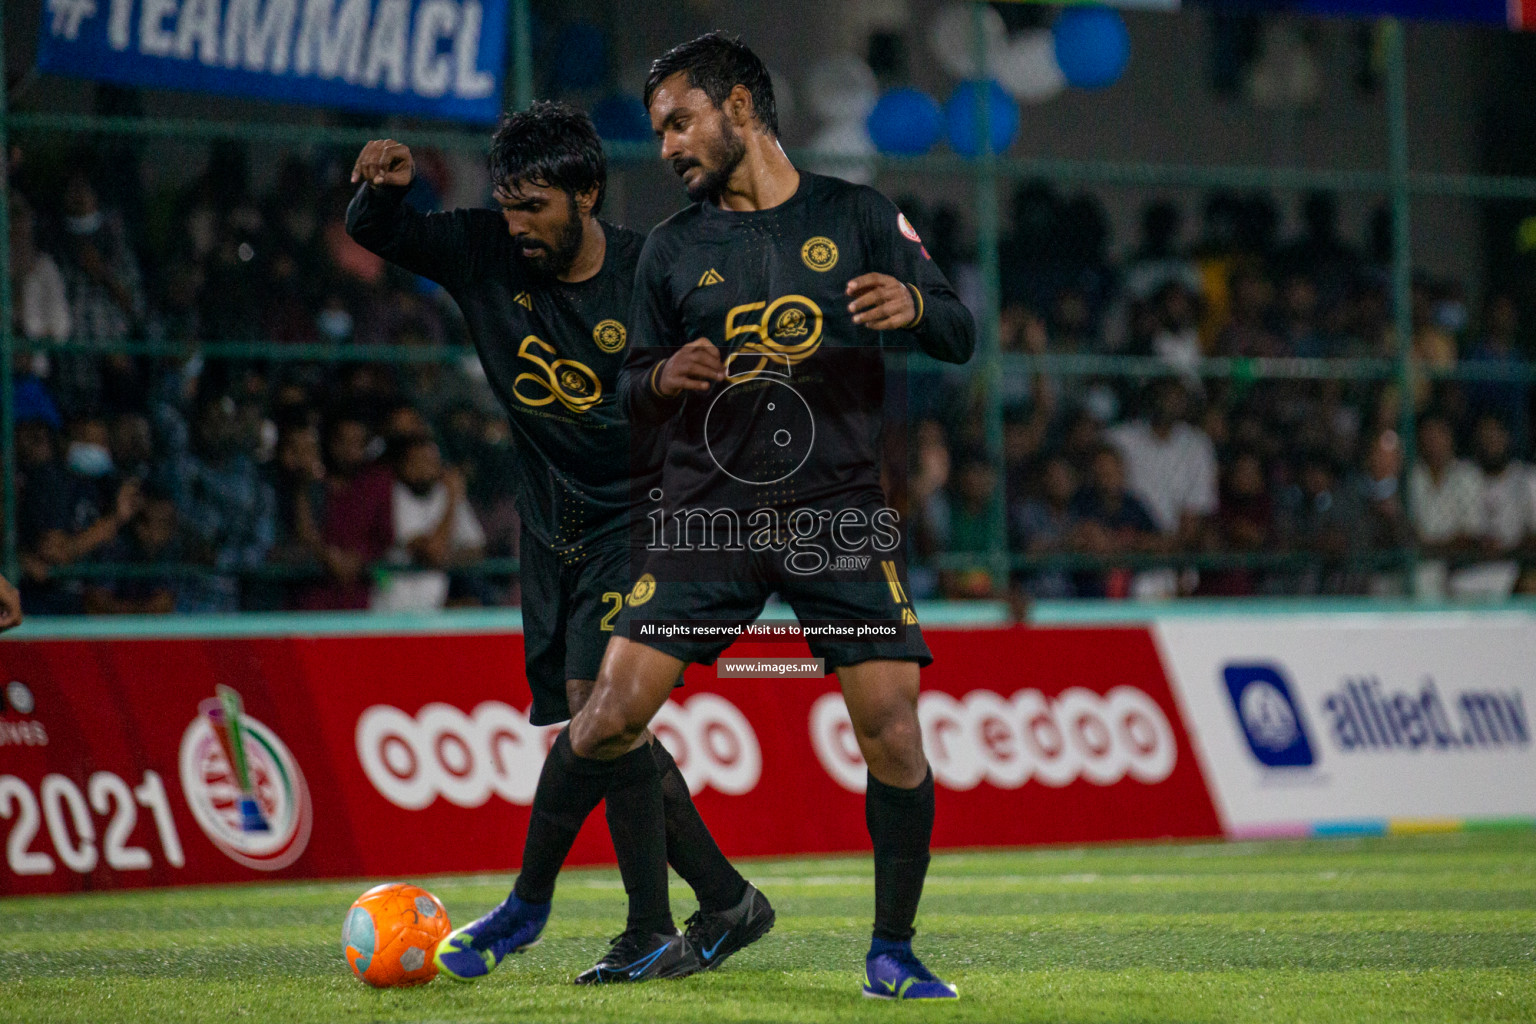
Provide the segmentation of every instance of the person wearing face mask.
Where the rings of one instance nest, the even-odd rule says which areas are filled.
[[[18,474],[18,536],[23,574],[19,585],[28,607],[36,614],[79,614],[83,589],[77,580],[59,580],[53,570],[85,560],[113,540],[138,511],[141,499],[138,480],[127,480],[109,495],[93,480],[72,469],[59,455],[56,413],[51,420],[46,410],[23,406],[17,409],[15,442]]]
[[[465,480],[457,469],[444,469],[437,444],[425,434],[397,439],[389,456],[394,474],[391,496],[394,542],[385,559],[403,569],[381,575],[370,600],[371,610],[391,612],[436,610],[445,606],[450,586],[446,566],[478,560],[485,545],[485,534],[465,495]]]
[[[88,174],[77,170],[66,181],[61,203],[64,238],[59,254],[72,321],[71,340],[103,343],[133,337],[146,309],[138,261],[127,242],[119,220],[103,211]],[[97,411],[104,398],[130,406],[136,398],[132,384],[136,368],[130,357],[118,355],[105,357],[81,351],[60,356],[55,385],[67,412]]]
[[[112,457],[106,442],[106,425],[97,418],[78,422],[66,452],[66,460],[71,470],[87,478],[96,479],[109,476],[114,468]]]

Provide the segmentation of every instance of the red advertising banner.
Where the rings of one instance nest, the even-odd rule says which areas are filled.
[[[402,877],[440,872],[511,870],[518,862],[537,776],[554,729],[529,726],[520,634],[447,636],[9,641],[0,645],[0,831],[6,838],[0,893],[10,894],[295,877]],[[927,631],[937,662],[925,672],[920,714],[938,788],[936,847],[1217,836],[1219,821],[1147,630],[1029,629]],[[723,680],[697,665],[653,726],[677,758],[705,819],[728,855],[745,856],[868,850],[863,811],[864,771],[834,676],[816,680]],[[571,864],[612,863],[612,852],[600,813],[576,842]],[[798,657],[783,645],[739,643],[731,656]]]

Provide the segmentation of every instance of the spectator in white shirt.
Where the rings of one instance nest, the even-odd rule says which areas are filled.
[[[1418,431],[1419,460],[1410,473],[1409,488],[1409,507],[1422,551],[1428,558],[1420,563],[1415,589],[1420,597],[1445,597],[1449,572],[1445,559],[1475,553],[1481,549],[1483,530],[1482,504],[1483,478],[1477,466],[1456,457],[1454,438],[1449,423],[1440,415],[1431,413],[1421,419]]]
[[[1536,523],[1536,476],[1528,464],[1512,458],[1510,431],[1497,415],[1485,414],[1478,419],[1474,434],[1474,452],[1481,475],[1479,511],[1479,539],[1482,552],[1489,560],[1457,569],[1449,576],[1449,590],[1455,597],[1507,598],[1513,591],[1520,573],[1517,556],[1527,549]]]
[[[18,335],[29,341],[64,341],[70,337],[72,321],[63,277],[55,261],[46,253],[37,248],[35,241],[35,215],[29,203],[18,193],[13,193],[10,202],[10,261],[16,301],[14,310]]]
[[[1474,452],[1483,476],[1480,516],[1485,550],[1489,555],[1508,555],[1524,548],[1536,527],[1536,482],[1530,465],[1512,457],[1510,431],[1499,417],[1486,413],[1477,421],[1474,437]]]
[[[392,515],[394,527],[394,544],[385,559],[403,568],[386,573],[376,584],[370,605],[373,610],[393,612],[441,609],[446,604],[450,585],[446,567],[476,560],[485,546],[485,534],[465,495],[465,481],[457,469],[444,469],[437,445],[430,438],[418,436],[397,441],[393,457]]]
[[[1429,414],[1421,419],[1418,433],[1419,459],[1410,476],[1410,509],[1422,548],[1427,554],[1444,556],[1469,553],[1477,549],[1482,529],[1482,476],[1475,465],[1456,457],[1454,438],[1449,423],[1439,414]]]
[[[1189,399],[1184,385],[1176,379],[1162,379],[1151,385],[1149,418],[1120,425],[1107,432],[1110,440],[1123,454],[1129,487],[1146,506],[1161,533],[1180,547],[1194,547],[1200,538],[1207,518],[1216,511],[1218,500],[1218,472],[1214,446],[1205,431],[1185,421]]]

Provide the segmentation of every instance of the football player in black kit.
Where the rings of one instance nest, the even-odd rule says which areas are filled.
[[[633,471],[640,489],[657,470],[656,459],[633,446],[615,387],[626,349],[634,272],[643,241],[640,234],[600,220],[607,170],[600,141],[587,116],[560,104],[540,103],[504,119],[493,139],[489,165],[498,211],[474,208],[422,215],[404,202],[415,174],[409,147],[390,139],[368,142],[356,160],[351,179],[361,185],[348,210],[347,230],[361,246],[444,287],[458,303],[493,389],[507,410],[515,445],[527,676],[533,698],[530,719],[537,726],[566,720],[588,700],[615,616],[632,581],[627,525]],[[630,903],[629,925],[603,961],[576,980],[590,983],[680,976],[717,963],[766,932],[774,919],[769,903],[726,860],[700,818],[678,767],[666,749],[647,735],[593,775],[553,755],[543,768],[516,887],[501,905],[442,941],[435,956],[440,970],[460,980],[484,976],[506,956],[536,943],[547,919],[557,874],[588,812],[603,797]],[[745,940],[716,948],[707,966],[673,924],[667,899],[667,860],[695,890],[701,904],[689,932],[733,930]],[[572,788],[597,795],[579,816],[551,807],[550,793]],[[566,729],[554,745],[557,752],[570,746]]]
[[[653,230],[639,259],[629,353],[619,386],[637,444],[664,430],[668,439],[661,483],[652,494],[650,546],[603,659],[595,689],[570,726],[572,771],[587,772],[633,748],[688,663],[712,663],[732,638],[663,637],[647,624],[710,620],[749,624],[776,591],[802,622],[904,624],[892,637],[811,637],[811,653],[837,674],[867,770],[866,814],[875,860],[875,922],[864,974],[863,994],[874,998],[954,999],[957,990],[932,974],[912,952],[913,924],[928,864],[934,813],[934,781],[923,751],[917,708],[920,668],[932,661],[907,597],[898,522],[885,503],[879,475],[885,350],[914,345],[936,359],[963,364],[975,347],[973,319],[897,208],[873,189],[796,169],[779,145],[771,80],[761,60],[738,40],[714,32],[672,49],[653,64],[644,96],[663,157],[681,177],[694,203]]]

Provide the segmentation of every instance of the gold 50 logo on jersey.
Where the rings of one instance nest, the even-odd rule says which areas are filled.
[[[601,380],[588,366],[578,360],[559,358],[551,362],[537,351],[552,356],[558,354],[555,348],[532,334],[521,342],[517,355],[538,367],[538,372],[524,372],[515,377],[512,388],[513,393],[525,406],[538,407],[557,402],[573,413],[585,413],[600,402],[602,394]],[[532,394],[525,393],[526,388],[534,389]]]
[[[725,339],[727,343],[743,335],[755,335],[726,357],[725,367],[728,378],[735,381],[753,378],[766,371],[787,374],[790,367],[809,357],[819,347],[823,326],[823,313],[815,302],[803,295],[786,295],[769,302],[761,301],[737,306],[730,310],[725,320]]]

